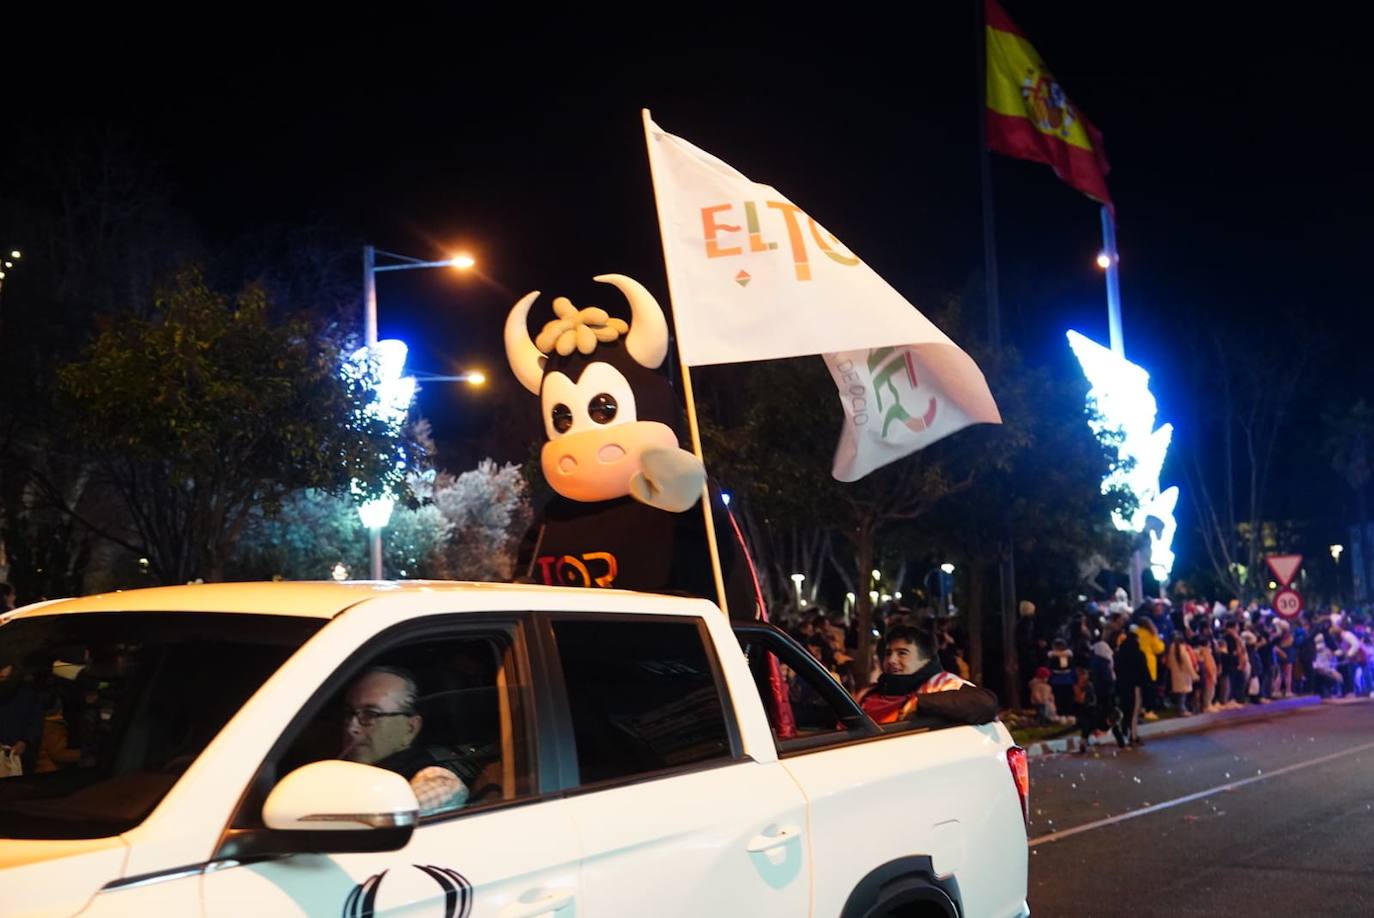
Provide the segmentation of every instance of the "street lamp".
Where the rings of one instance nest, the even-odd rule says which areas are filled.
[[[461,271],[471,269],[475,264],[473,257],[462,252],[442,261],[426,261],[379,250],[368,244],[364,249],[364,332],[365,346],[369,353],[375,351],[378,346],[376,276],[378,272],[438,268],[450,268]],[[360,517],[370,533],[369,542],[372,580],[381,580],[383,576],[381,530],[389,520],[394,503],[390,498],[384,497],[359,506]],[[480,384],[486,380],[482,373],[470,373],[460,377],[443,377],[425,374],[430,381],[451,380]],[[399,263],[380,265],[376,264],[378,255]]]
[[[1340,544],[1333,544],[1329,546],[1329,550],[1334,563],[1339,564],[1339,559],[1344,550],[1344,546]]]
[[[794,584],[798,606],[804,606],[805,604],[801,594],[801,585],[805,579],[805,575],[801,573],[794,573],[789,576]]]

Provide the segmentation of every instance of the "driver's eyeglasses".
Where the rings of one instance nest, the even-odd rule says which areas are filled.
[[[346,725],[356,717],[360,725],[364,727],[372,727],[378,719],[399,716],[413,716],[413,712],[407,711],[385,712],[370,708],[358,709],[344,706],[339,712],[340,721]]]

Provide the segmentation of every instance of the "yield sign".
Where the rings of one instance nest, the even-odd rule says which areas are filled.
[[[1277,556],[1269,556],[1265,559],[1269,567],[1282,587],[1286,587],[1291,584],[1302,562],[1303,555],[1279,555]]]

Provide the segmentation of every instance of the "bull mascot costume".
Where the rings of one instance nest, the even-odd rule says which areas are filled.
[[[546,439],[541,455],[542,472],[556,495],[536,520],[522,548],[518,569],[522,578],[550,585],[615,588],[716,598],[703,513],[697,505],[707,479],[702,461],[679,445],[679,405],[667,378],[659,371],[669,351],[669,331],[662,308],[645,287],[625,275],[607,274],[593,279],[617,288],[630,304],[629,324],[598,307],[577,308],[564,296],[552,301],[555,315],[531,341],[526,320],[539,291],[529,293],[514,305],[505,324],[505,346],[510,367],[523,386],[539,398]],[[746,552],[716,488],[709,489],[730,617],[751,620],[758,616],[758,593]]]

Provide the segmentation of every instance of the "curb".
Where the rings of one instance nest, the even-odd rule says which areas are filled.
[[[1324,700],[1315,695],[1275,701],[1267,705],[1247,705],[1243,708],[1152,722],[1141,722],[1139,734],[1144,738],[1204,731],[1214,728],[1268,718],[1274,715],[1329,704],[1344,704],[1367,703],[1370,698],[1356,697]],[[1081,739],[1076,735],[1032,743],[1026,750],[1028,756],[1037,756],[1078,751]],[[1114,741],[1109,734],[1095,742],[1089,737],[1089,746],[1115,747]]]

